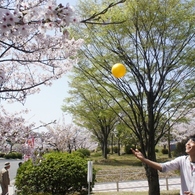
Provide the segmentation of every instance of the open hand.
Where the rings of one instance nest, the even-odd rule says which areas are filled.
[[[131,148],[131,150],[136,157],[141,160],[144,158],[143,154],[137,149],[135,149],[135,150]]]
[[[184,194],[187,195],[194,195],[192,192],[188,191],[184,191]]]

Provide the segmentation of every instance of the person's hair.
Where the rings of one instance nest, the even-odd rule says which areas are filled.
[[[19,162],[18,164],[19,168],[22,164],[22,162]]]
[[[189,139],[190,139],[194,141],[195,141],[195,134],[191,135],[190,134]]]

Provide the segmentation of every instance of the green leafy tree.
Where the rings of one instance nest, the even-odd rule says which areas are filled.
[[[70,85],[71,87],[70,93],[70,97],[65,99],[65,103],[62,107],[63,111],[71,113],[73,115],[73,119],[76,124],[85,128],[89,130],[96,138],[100,144],[102,152],[102,156],[107,160],[107,155],[108,139],[110,134],[113,130],[118,121],[118,116],[112,110],[109,105],[113,104],[115,102],[112,100],[106,99],[106,96],[103,100],[102,96],[104,95],[98,87],[91,84],[87,77],[79,77],[80,73],[75,68],[75,75],[78,75],[72,81]]]
[[[195,7],[195,0],[188,1],[170,0],[171,1],[147,0],[129,0],[117,7],[112,8],[111,12],[103,14],[100,19],[105,21],[105,25],[100,26],[90,25],[81,27],[74,33],[85,37],[85,45],[80,57],[83,61],[78,64],[77,68],[81,70],[85,67],[85,72],[90,80],[95,85],[101,86],[106,93],[104,97],[114,100],[121,109],[125,117],[121,119],[132,131],[139,141],[140,147],[144,156],[151,160],[156,161],[155,145],[167,134],[171,127],[168,124],[171,119],[178,121],[184,117],[194,108],[195,72],[194,64],[195,52],[194,48],[195,40],[195,25],[194,21]],[[144,164],[149,185],[149,195],[160,195],[158,172]],[[83,17],[87,17],[91,10],[98,12],[101,2],[102,8],[107,6],[107,1],[88,1],[82,3],[80,7]],[[126,66],[127,72],[124,78],[118,79],[113,77],[110,72],[112,65],[117,62],[121,62]],[[108,20],[111,21],[126,21],[117,25],[106,25]],[[118,95],[111,92],[118,89]]]

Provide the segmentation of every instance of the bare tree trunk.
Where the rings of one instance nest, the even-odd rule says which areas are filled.
[[[106,160],[107,158],[107,150],[108,152],[107,147],[107,140],[105,140],[103,144],[104,148],[103,146],[103,156]]]
[[[13,144],[10,144],[10,153],[12,153]]]
[[[118,140],[118,144],[117,151],[119,157],[120,155],[120,137]]]
[[[146,165],[145,167],[147,179],[148,179],[149,190],[148,195],[160,195],[160,189],[159,180],[158,171],[150,167],[149,167]]]
[[[113,155],[114,151],[114,142],[113,144],[114,140],[114,134],[112,132],[111,137],[111,152]]]
[[[171,140],[170,135],[170,123],[169,125],[168,129],[169,127],[168,134],[168,157],[171,158],[172,157],[171,153],[170,140],[171,142],[170,138]]]
[[[101,145],[102,153],[102,157],[106,159],[107,159],[107,142],[105,143],[106,142],[102,142]]]

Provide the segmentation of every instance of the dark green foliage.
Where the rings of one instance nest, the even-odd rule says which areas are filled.
[[[186,155],[185,150],[185,145],[188,139],[186,139],[182,140],[182,141],[177,143],[176,148],[174,151],[174,155],[175,157],[183,155]]]
[[[113,152],[116,153],[118,152],[118,147],[116,146],[113,147]]]
[[[27,195],[53,195],[50,193],[38,192],[40,193],[32,193]]]
[[[80,149],[79,149],[76,151],[82,153],[85,157],[89,157],[90,155],[90,151],[87,149],[82,148]]]
[[[162,154],[168,154],[168,149],[164,148],[162,150]]]
[[[131,148],[133,147],[130,145],[126,145],[124,149],[125,153],[128,154],[132,154]]]
[[[3,157],[4,159],[5,153],[0,153],[0,157]]]
[[[11,152],[11,153],[6,154],[5,153],[4,158],[9,159],[22,159],[22,154],[20,153],[15,152]]]
[[[21,159],[22,159],[23,155],[20,153],[16,153],[16,158]]]
[[[70,194],[76,192],[80,192],[80,194],[87,194],[87,190],[88,185],[87,180],[87,161],[84,157],[83,159],[80,154],[76,152],[71,154],[65,153],[54,152],[52,153],[48,153],[43,156],[43,160],[38,164],[33,165],[32,161],[30,160],[22,164],[19,168],[16,177],[15,186],[16,184],[17,189],[21,190],[20,195],[23,195],[37,193],[50,193],[53,195],[61,195]],[[94,185],[95,175],[95,170],[93,173],[93,181],[91,185],[92,186]],[[83,190],[84,187],[86,190]]]

